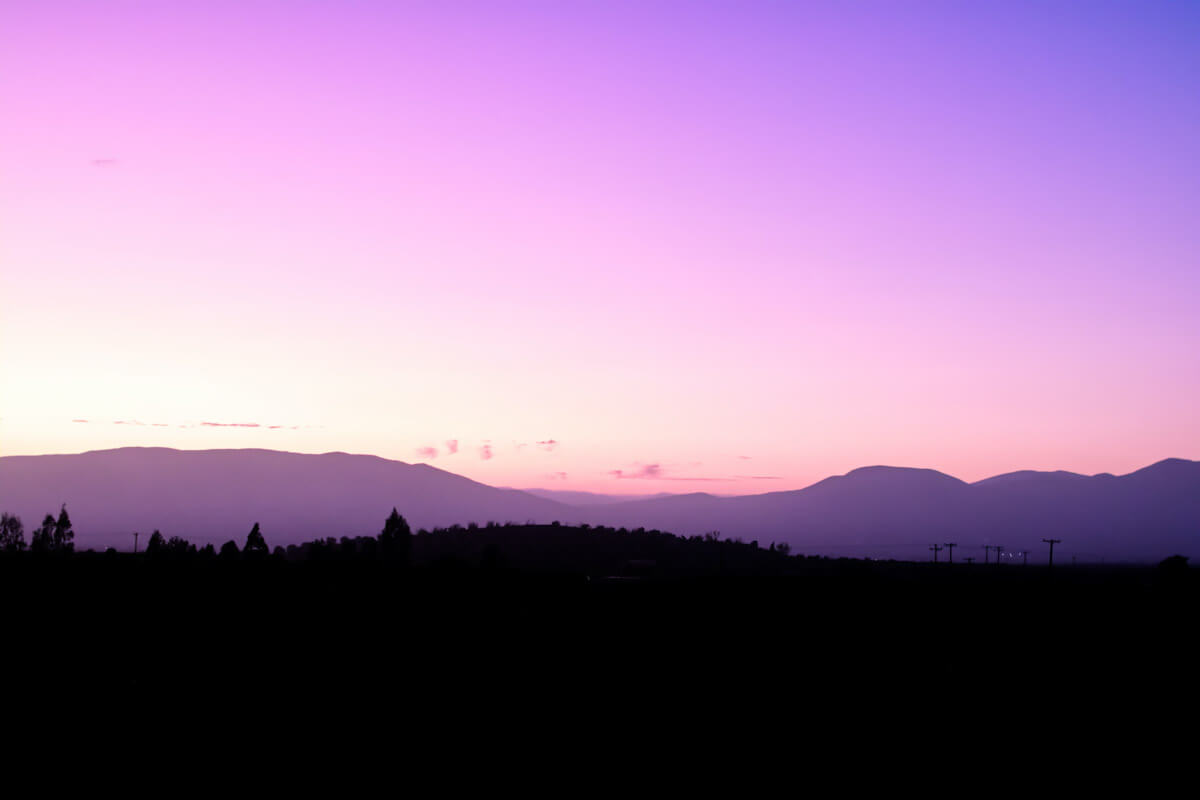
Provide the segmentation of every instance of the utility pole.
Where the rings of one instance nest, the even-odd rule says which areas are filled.
[[[934,553],[933,560],[934,564],[938,563],[938,553],[944,548],[941,546],[936,544],[932,544],[928,549]]]
[[[1028,558],[1028,553],[1027,549],[1022,551],[1023,561],[1023,566],[1027,566]]]
[[[996,563],[998,566],[1001,562],[1000,560],[1003,549],[1003,545],[995,545],[994,548],[996,552]]]
[[[957,546],[957,543],[945,543],[944,545],[948,551],[948,563],[953,563],[953,548]]]
[[[138,531],[133,533],[134,541],[134,548],[133,552],[136,554],[138,551],[138,539],[139,535]]]
[[[1049,553],[1049,559],[1048,564],[1051,568],[1053,565],[1053,553],[1054,545],[1061,542],[1063,540],[1050,538],[1050,539],[1043,538],[1042,541],[1049,544],[1050,548]]]
[[[973,564],[976,559],[973,557],[965,557],[965,561],[968,565]]]
[[[988,557],[989,553],[993,546],[984,544],[985,554],[985,564],[989,563],[988,562]]]

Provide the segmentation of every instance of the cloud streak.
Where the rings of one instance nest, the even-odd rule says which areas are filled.
[[[635,464],[634,470],[620,469],[609,470],[608,474],[615,479],[624,480],[655,480],[685,482],[729,482],[746,479],[762,480],[773,479],[778,479],[777,476],[745,476],[723,477],[701,476],[684,476],[668,475],[660,463],[652,463],[648,464]],[[694,466],[700,462],[693,462]]]
[[[638,466],[636,470],[630,471],[620,469],[610,470],[608,474],[617,479],[659,479],[663,478],[661,465],[656,464],[647,464]]]
[[[274,430],[299,430],[301,426],[295,425],[288,426],[276,424],[270,425],[254,422],[242,422],[232,423],[208,421],[204,421],[194,424],[157,422],[149,423],[134,419],[121,419],[110,421],[115,425],[188,428],[198,427],[215,428],[265,429]],[[104,422],[82,418],[72,418],[71,423],[90,424],[100,422]]]

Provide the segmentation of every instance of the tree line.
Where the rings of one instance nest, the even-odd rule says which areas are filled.
[[[201,562],[264,561],[376,561],[402,565],[415,564],[443,568],[468,567],[525,569],[605,575],[635,572],[639,574],[678,573],[788,571],[796,562],[785,543],[760,547],[757,541],[745,543],[736,538],[723,538],[717,530],[688,538],[657,530],[614,528],[602,526],[498,522],[462,525],[413,532],[405,518],[394,507],[376,536],[330,537],[270,549],[261,526],[255,522],[242,544],[232,538],[221,545],[193,543],[182,537],[154,530],[137,557],[149,560]],[[21,519],[5,513],[0,524],[0,552],[71,553],[74,549],[72,525],[64,505],[57,519],[50,515],[34,534],[32,547],[27,548]],[[106,551],[116,557],[115,548]]]
[[[150,536],[142,553],[148,557],[185,557],[235,559],[289,558],[307,554],[311,551],[325,551],[342,546],[333,538],[287,547],[277,546],[271,552],[259,524],[255,522],[241,548],[232,538],[217,548],[211,543],[199,547],[180,536],[165,537],[157,528]],[[31,532],[31,539],[27,543],[25,528],[20,517],[6,512],[0,513],[0,553],[68,554],[74,552],[74,529],[64,503],[57,518],[51,514],[46,515],[42,524]],[[352,540],[343,537],[342,542],[352,542],[354,551],[406,561],[411,550],[412,532],[406,520],[394,507],[378,537],[358,537]],[[108,548],[108,552],[116,552],[114,548]]]
[[[74,551],[74,532],[71,520],[64,503],[57,518],[52,514],[47,514],[39,527],[32,530],[30,543],[26,542],[24,525],[20,518],[7,512],[0,514],[0,552],[24,552],[27,548],[34,553],[69,553]]]

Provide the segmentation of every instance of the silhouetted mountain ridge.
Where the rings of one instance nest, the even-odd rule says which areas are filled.
[[[517,491],[499,489],[426,465],[337,452],[314,455],[255,449],[183,451],[166,448],[124,448],[71,455],[15,456],[0,458],[0,506],[31,521],[66,501],[81,533],[79,546],[129,546],[131,532],[156,529],[202,543],[242,537],[252,522],[260,522],[273,545],[327,536],[375,535],[391,507],[401,507],[414,527],[430,527],[474,520],[522,521],[558,517],[563,505]]]
[[[260,522],[272,546],[328,536],[374,535],[391,507],[400,508],[416,529],[487,520],[585,523],[664,530],[687,536],[718,530],[728,537],[790,544],[798,552],[861,556],[927,558],[930,543],[959,542],[959,555],[982,555],[982,545],[1004,545],[1006,550],[1042,549],[1041,538],[1061,538],[1064,558],[1156,561],[1174,553],[1200,557],[1200,462],[1171,457],[1124,476],[1027,471],[1009,473],[970,484],[935,470],[885,466],[862,467],[797,490],[729,497],[700,492],[601,504],[570,505],[514,489],[499,489],[430,466],[338,452],[314,455],[258,450],[179,451],[166,448],[125,448],[68,455],[0,457],[0,508],[19,514],[31,525],[66,501],[75,522],[79,547],[128,546],[131,532],[156,529],[203,543],[242,537],[253,522]]]
[[[956,541],[968,548],[964,554],[982,556],[982,545],[1004,545],[1006,550],[1043,549],[1042,538],[1064,538],[1062,553],[1093,561],[1108,559],[1154,561],[1175,553],[1200,557],[1200,462],[1169,458],[1124,476],[1027,471],[1010,473],[970,484],[935,470],[877,466],[857,469],[840,476],[833,476],[802,489],[692,503],[651,500],[612,506],[590,515],[589,521],[623,525],[654,527],[690,535],[715,528],[726,534],[767,541],[785,541],[800,551],[847,555],[926,558],[928,545]]]

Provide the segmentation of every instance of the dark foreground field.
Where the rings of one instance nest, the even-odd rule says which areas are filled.
[[[1059,700],[1105,704],[1133,699],[1155,704],[1193,693],[1195,621],[1200,584],[1187,566],[1086,568],[956,565],[789,558],[780,569],[674,573],[637,561],[616,575],[445,560],[407,565],[374,558],[167,559],[125,554],[77,553],[66,557],[19,555],[0,558],[0,603],[6,612],[7,669],[70,687],[72,691],[146,698],[246,695],[297,698],[339,698],[351,704],[399,695],[411,707],[553,706],[583,718],[644,718],[681,703],[717,714],[732,709],[780,714],[787,708],[873,699],[1005,708]]]

